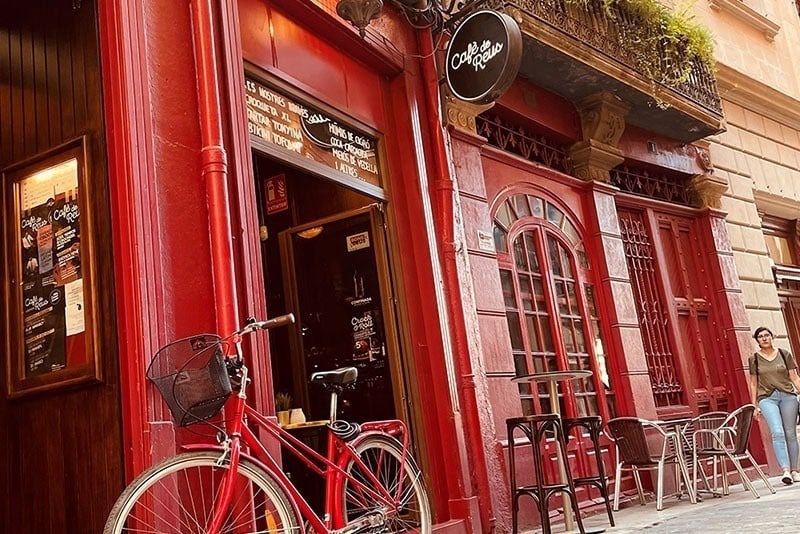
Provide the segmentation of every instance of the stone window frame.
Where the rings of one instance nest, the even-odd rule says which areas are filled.
[[[766,40],[773,42],[780,29],[780,25],[770,20],[766,14],[760,12],[743,0],[709,0],[709,4],[713,10],[727,13],[763,33]]]

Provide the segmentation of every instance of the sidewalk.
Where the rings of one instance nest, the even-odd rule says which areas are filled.
[[[609,528],[607,515],[603,511],[585,519],[584,524],[587,528],[594,527],[605,528],[608,534],[626,534],[644,531],[653,534],[679,534],[696,532],[705,534],[796,533],[800,530],[800,482],[786,487],[777,476],[769,479],[778,493],[773,495],[760,481],[753,483],[762,498],[756,499],[740,485],[731,486],[731,495],[715,498],[707,494],[703,495],[703,501],[693,505],[684,496],[680,501],[674,497],[665,498],[663,511],[657,512],[655,501],[650,501],[644,506],[634,503],[614,514],[617,527]],[[563,524],[555,524],[554,532],[563,531]]]
[[[673,534],[695,532],[706,534],[749,533],[798,533],[798,513],[800,509],[800,484],[785,486],[777,476],[770,479],[777,492],[774,496],[760,481],[753,483],[762,498],[756,499],[740,485],[731,487],[731,494],[725,497],[715,498],[705,494],[702,502],[692,505],[686,497],[680,500],[673,498],[665,499],[664,508],[661,512],[656,511],[655,501],[643,506],[633,504],[615,514],[616,527],[607,529],[608,533],[619,534],[646,531],[655,534]],[[607,516],[598,514],[587,519],[586,526],[607,527]]]

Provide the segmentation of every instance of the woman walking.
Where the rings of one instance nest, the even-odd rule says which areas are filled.
[[[763,414],[771,433],[775,455],[783,471],[782,482],[787,485],[800,481],[798,470],[798,442],[796,429],[798,413],[798,399],[797,394],[800,390],[800,377],[797,371],[797,365],[792,354],[783,349],[778,349],[773,346],[773,333],[767,328],[762,326],[756,329],[753,336],[760,348],[749,358],[751,402],[757,406],[756,415]]]

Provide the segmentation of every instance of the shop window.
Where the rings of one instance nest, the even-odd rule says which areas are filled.
[[[558,206],[534,195],[515,195],[506,200],[496,211],[494,234],[509,333],[514,360],[515,373],[519,375],[556,370],[590,370],[594,374],[589,378],[571,382],[573,395],[560,395],[562,413],[610,417],[615,414],[613,385],[609,375],[591,269],[578,229]],[[519,384],[524,413],[546,413],[552,410],[545,385]]]

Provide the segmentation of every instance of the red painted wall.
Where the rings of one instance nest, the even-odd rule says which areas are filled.
[[[468,442],[460,427],[462,423],[451,402],[443,351],[429,245],[419,180],[435,174],[428,164],[432,159],[426,126],[429,122],[417,62],[402,58],[402,52],[418,55],[414,35],[406,23],[386,10],[375,24],[383,35],[378,46],[367,52],[364,41],[348,41],[351,29],[332,26],[325,19],[291,4],[273,7],[259,0],[239,0],[244,60],[286,81],[299,89],[384,133],[388,172],[386,188],[390,193],[389,211],[398,249],[395,259],[401,279],[398,289],[401,293],[411,346],[405,348],[405,357],[412,360],[416,390],[421,394],[414,402],[437,410],[423,409],[425,416],[417,420],[416,439],[424,443],[425,457],[423,461],[438,520],[466,518],[477,524],[471,478],[474,467],[469,464],[468,454],[481,454],[482,443]]]

